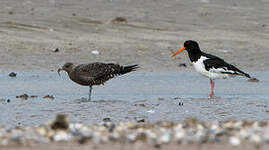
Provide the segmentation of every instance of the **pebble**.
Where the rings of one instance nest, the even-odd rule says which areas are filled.
[[[59,113],[54,120],[43,125],[31,127],[20,126],[16,128],[8,129],[0,126],[0,146],[12,144],[43,143],[61,142],[76,141],[81,144],[90,141],[97,144],[112,142],[119,142],[123,143],[130,142],[145,142],[153,145],[163,146],[161,145],[172,143],[182,144],[195,143],[199,144],[204,143],[228,143],[234,146],[238,146],[242,143],[249,143],[257,146],[265,144],[269,144],[269,124],[266,122],[256,122],[236,120],[215,122],[202,122],[194,118],[189,118],[182,122],[175,123],[166,121],[154,123],[121,122],[115,124],[111,121],[105,121],[101,120],[102,123],[98,124],[91,124],[87,125],[79,123],[70,123],[68,116]],[[103,120],[109,120],[111,119],[105,118]]]
[[[180,63],[179,66],[180,67],[186,67],[188,66],[184,63]]]
[[[137,106],[146,107],[146,105],[142,103],[140,104],[134,104],[134,106]]]
[[[16,77],[17,74],[15,72],[11,72],[10,74],[9,72],[9,77]]]
[[[53,141],[58,142],[63,141],[67,141],[71,139],[72,137],[72,135],[67,133],[63,131],[60,131],[53,136]]]
[[[17,95],[16,98],[20,98],[26,100],[29,98],[37,98],[39,96],[33,95],[23,94],[21,95]],[[9,101],[10,103],[10,100]]]
[[[249,139],[250,141],[251,142],[252,142],[258,145],[260,144],[262,140],[261,137],[255,134],[254,134],[252,135],[251,135]]]
[[[16,96],[16,98],[20,98],[26,100],[30,97],[29,96],[28,94],[24,94]]]
[[[176,132],[175,136],[175,140],[179,143],[183,141],[185,136],[185,132],[183,129],[182,131]]]
[[[116,24],[119,23],[127,23],[128,22],[126,18],[124,17],[115,17],[115,18],[111,20],[111,22]]]
[[[109,118],[103,118],[103,121],[106,122],[110,122],[112,120]]]
[[[15,13],[13,11],[9,11],[8,13],[9,15],[13,15]]]
[[[52,51],[56,53],[59,52],[59,48],[55,48],[57,49],[54,50]]]
[[[35,95],[32,95],[29,97],[33,98],[37,98],[39,96]]]
[[[249,81],[247,82],[258,82],[260,81],[256,78],[251,78],[247,80]]]
[[[167,132],[169,133],[166,133],[160,137],[160,143],[166,143],[166,144],[170,142],[171,140],[171,135],[172,137],[171,132]]]
[[[141,119],[137,120],[137,123],[144,123],[145,121],[145,119]]]
[[[53,100],[54,98],[54,96],[52,95],[47,95],[42,98],[44,99],[49,99]]]
[[[148,110],[147,112],[152,114],[156,112],[153,110]]]
[[[132,142],[134,142],[136,139],[136,135],[134,134],[129,134],[128,136],[127,134],[127,139]]]
[[[95,55],[99,55],[101,53],[97,50],[94,50],[90,52]]]
[[[233,146],[237,146],[241,144],[241,140],[237,137],[235,136],[233,136],[229,138],[229,141]]]
[[[60,115],[57,115],[55,120],[53,121],[51,125],[51,129],[55,130],[59,129],[61,130],[65,130],[69,128],[69,120],[67,116],[63,114],[58,114]]]

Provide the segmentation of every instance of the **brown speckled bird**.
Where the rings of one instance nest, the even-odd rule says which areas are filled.
[[[125,74],[132,71],[135,71],[140,66],[136,65],[122,66],[118,64],[110,63],[104,63],[98,62],[86,64],[75,65],[69,62],[64,64],[62,68],[58,69],[58,71],[57,71],[60,77],[60,71],[65,71],[67,72],[70,79],[75,82],[81,85],[85,86],[89,86],[89,96],[88,100],[90,101],[91,100],[92,86],[104,84],[106,81],[116,76]]]

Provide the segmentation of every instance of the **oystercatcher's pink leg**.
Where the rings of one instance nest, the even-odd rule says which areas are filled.
[[[211,91],[210,98],[213,98],[214,96],[214,87],[215,83],[214,80],[210,79],[211,87]]]

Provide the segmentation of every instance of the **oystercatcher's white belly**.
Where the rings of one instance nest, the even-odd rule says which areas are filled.
[[[211,79],[221,79],[219,78],[225,79],[229,77],[229,74],[221,73],[224,71],[225,73],[225,70],[221,68],[212,68],[208,70],[210,71],[208,71],[205,69],[204,60],[208,59],[207,57],[201,56],[201,58],[197,60],[198,61],[192,63],[196,71],[202,75]]]

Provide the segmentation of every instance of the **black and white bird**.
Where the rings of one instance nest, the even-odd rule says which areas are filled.
[[[140,66],[136,65],[122,66],[118,64],[110,63],[104,63],[98,62],[86,64],[75,65],[69,62],[64,64],[62,68],[58,69],[58,71],[57,71],[60,77],[60,71],[65,71],[67,72],[70,79],[78,84],[82,85],[83,86],[89,86],[89,96],[88,100],[90,101],[91,100],[92,86],[97,85],[102,85],[108,80],[116,76],[125,74],[136,70]]]
[[[243,76],[251,79],[250,75],[240,70],[234,66],[226,62],[222,59],[216,56],[202,52],[200,49],[199,45],[196,41],[190,40],[184,42],[184,45],[179,51],[172,55],[172,57],[176,56],[177,55],[185,50],[187,51],[190,59],[196,71],[202,75],[209,78],[210,80],[211,85],[211,89],[210,98],[214,98],[214,91],[215,79],[225,79],[229,77],[238,76],[236,75]]]

